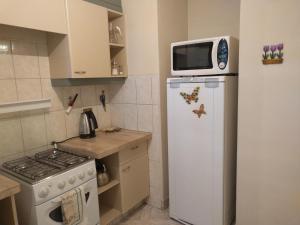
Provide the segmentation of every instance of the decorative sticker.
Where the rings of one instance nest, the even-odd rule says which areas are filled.
[[[191,95],[183,92],[180,92],[180,95],[185,99],[186,103],[191,104],[191,103],[193,100],[196,104],[198,101],[198,96],[200,88],[201,87],[196,87],[193,91]]]
[[[199,118],[200,118],[202,114],[206,114],[206,112],[204,108],[205,108],[204,105],[205,104],[201,104],[198,110],[193,110],[193,114],[194,112],[198,117]]]
[[[279,64],[283,63],[283,52],[284,44],[282,43],[275,45],[265,45],[263,48],[263,52],[264,52],[262,56],[262,61],[264,65],[275,64]]]

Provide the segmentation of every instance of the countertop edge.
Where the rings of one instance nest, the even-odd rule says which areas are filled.
[[[114,154],[131,147],[132,145],[136,145],[150,140],[152,139],[152,133],[149,132],[137,131],[122,129],[122,131],[132,133],[136,132],[137,136],[143,134],[143,136],[138,138],[134,140],[131,140],[121,145],[110,148],[109,147],[101,153],[93,152],[90,148],[86,148],[83,146],[77,147],[79,146],[72,146],[72,143],[68,143],[68,141],[57,146],[63,150],[73,152],[78,154],[87,155],[92,157],[96,159],[101,159],[110,155]],[[112,135],[116,135],[119,133],[118,132],[112,134]]]
[[[10,197],[20,192],[21,190],[21,185],[17,182],[9,178],[2,174],[0,174],[0,180],[4,182],[8,182],[11,184],[7,187],[5,186],[6,189],[1,191],[0,194],[0,200],[4,199],[8,197]],[[0,185],[1,187],[1,183]]]

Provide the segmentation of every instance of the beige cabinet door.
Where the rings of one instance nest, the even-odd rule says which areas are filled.
[[[0,10],[0,23],[3,24],[34,29],[58,33],[66,34],[67,32],[66,11],[65,0],[6,0],[2,0]]]
[[[110,61],[109,42],[107,9],[92,3],[82,0],[67,0],[67,8],[69,31],[69,36],[71,56],[72,77],[76,78],[99,77],[103,77],[110,76]]]
[[[139,157],[127,163],[122,165],[120,169],[121,188],[122,202],[122,208],[123,212],[126,212],[148,196],[149,196],[149,160],[147,154]]]

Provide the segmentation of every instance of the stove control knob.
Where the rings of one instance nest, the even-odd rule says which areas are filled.
[[[74,176],[70,178],[69,181],[70,184],[74,184],[76,180],[76,177]]]
[[[80,180],[83,180],[85,177],[85,173],[83,171],[81,174],[80,172],[78,176]]]
[[[66,181],[62,181],[58,183],[57,186],[59,189],[63,189],[64,188],[66,183],[64,182]]]
[[[40,198],[44,198],[47,197],[48,193],[49,195],[49,189],[45,187],[41,188],[41,189],[38,194],[38,195]]]
[[[87,172],[89,176],[93,176],[95,172],[93,168],[90,168],[90,170],[89,168]]]

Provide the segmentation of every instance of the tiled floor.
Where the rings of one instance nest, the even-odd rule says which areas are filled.
[[[169,218],[168,214],[168,210],[163,210],[163,211],[148,205],[144,205],[134,213],[131,215],[126,219],[121,221],[118,225],[181,225],[181,224]]]

